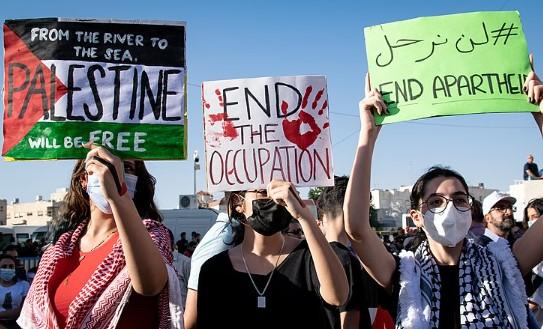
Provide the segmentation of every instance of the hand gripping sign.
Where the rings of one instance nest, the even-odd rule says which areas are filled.
[[[202,86],[202,97],[206,154],[207,183],[209,192],[241,190],[256,188],[264,188],[273,178],[289,181],[298,186],[320,186],[333,185],[333,171],[326,80],[324,76],[290,76],[204,82]]]

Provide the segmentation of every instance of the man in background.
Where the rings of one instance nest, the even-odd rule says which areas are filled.
[[[524,164],[523,171],[523,176],[524,180],[532,180],[541,179],[541,176],[539,171],[538,166],[534,161],[534,158],[532,154],[529,154],[527,160],[528,161]]]

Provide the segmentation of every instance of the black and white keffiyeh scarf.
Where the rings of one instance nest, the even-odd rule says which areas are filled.
[[[459,262],[460,321],[462,328],[527,328],[526,296],[524,282],[515,259],[506,241],[491,242],[485,248],[469,240],[465,240]],[[423,329],[439,327],[441,291],[441,284],[438,266],[429,249],[428,242],[424,241],[415,252],[401,251],[400,256],[400,286],[398,312],[396,324],[396,328],[410,328]]]

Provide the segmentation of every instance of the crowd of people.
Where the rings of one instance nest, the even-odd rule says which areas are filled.
[[[417,180],[412,188],[409,214],[417,228],[396,236],[394,241],[383,242],[370,225],[370,187],[372,158],[381,126],[375,126],[374,113],[387,114],[387,106],[378,90],[372,89],[367,78],[365,98],[359,104],[361,130],[350,177],[335,177],[335,186],[324,188],[317,202],[318,218],[304,205],[291,182],[274,180],[264,189],[251,189],[226,193],[223,203],[228,212],[219,214],[215,223],[203,237],[193,231],[190,242],[184,232],[176,243],[173,234],[161,223],[162,217],[154,202],[155,180],[141,160],[122,160],[103,147],[89,143],[87,156],[75,164],[61,217],[54,225],[52,243],[45,248],[35,275],[24,274],[11,250],[0,256],[0,328],[202,328],[533,328],[541,328],[543,319],[543,245],[542,199],[532,200],[526,208],[523,226],[517,228],[513,215],[516,199],[502,192],[491,193],[480,205],[472,198],[463,175],[449,168],[432,167]],[[543,82],[531,71],[523,87],[529,102],[540,104],[541,111],[533,114],[538,127],[543,133]],[[420,148],[413,146],[413,156],[420,156]]]

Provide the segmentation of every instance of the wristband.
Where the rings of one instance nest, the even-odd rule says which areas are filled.
[[[122,196],[128,191],[127,186],[125,182],[124,181],[119,192],[119,195]]]

